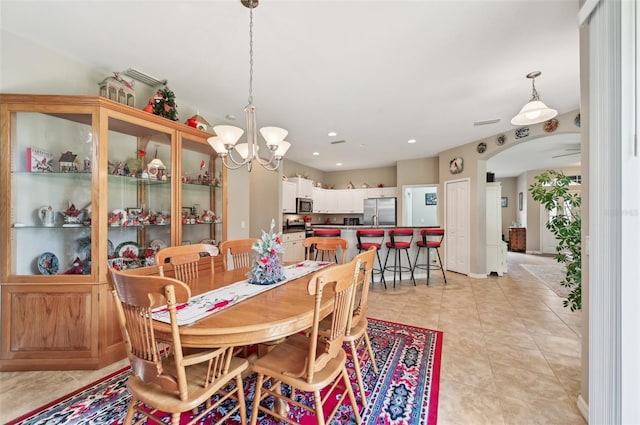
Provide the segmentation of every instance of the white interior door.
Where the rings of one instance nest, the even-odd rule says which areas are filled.
[[[446,241],[445,245],[446,251],[446,269],[452,271],[467,275],[469,274],[469,248],[470,235],[469,220],[470,214],[469,179],[464,180],[445,182],[445,229]]]
[[[554,235],[546,228],[546,224],[551,217],[555,216],[556,211],[547,211],[544,206],[540,203],[540,230],[541,252],[544,254],[555,254],[556,252],[557,241]]]

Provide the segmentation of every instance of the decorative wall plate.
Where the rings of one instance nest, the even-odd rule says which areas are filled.
[[[59,267],[59,261],[56,255],[50,252],[45,252],[38,257],[37,264],[39,272],[44,275],[54,275],[58,273]]]
[[[486,143],[482,142],[477,145],[477,152],[481,154],[485,152],[487,148],[487,147]]]
[[[558,125],[558,120],[554,118],[549,120],[544,123],[543,128],[544,131],[549,133],[553,132],[557,129]]]
[[[505,144],[506,138],[504,134],[501,134],[497,136],[496,140],[496,144],[499,146],[501,146]]]
[[[454,158],[450,161],[449,170],[452,174],[457,174],[462,172],[463,170],[463,161],[462,157],[458,157]]]
[[[518,139],[526,137],[529,135],[529,127],[524,127],[517,129],[515,132],[515,138]]]

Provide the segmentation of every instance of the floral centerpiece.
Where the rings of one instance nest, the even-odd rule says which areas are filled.
[[[270,285],[282,281],[285,277],[281,259],[279,255],[284,252],[280,237],[280,233],[274,233],[275,221],[272,219],[269,233],[262,231],[262,237],[252,247],[254,254],[254,259],[252,268],[248,275],[249,283],[263,285]]]

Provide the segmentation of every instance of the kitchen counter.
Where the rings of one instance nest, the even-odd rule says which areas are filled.
[[[312,224],[312,228],[321,229],[341,229],[341,238],[346,240],[348,244],[347,255],[347,260],[350,261],[354,256],[358,254],[356,232],[359,229],[367,229],[376,228],[384,230],[395,228],[407,228],[414,229],[414,233],[412,242],[408,252],[413,266],[417,252],[416,242],[421,239],[420,230],[427,227],[438,227],[436,226],[377,226],[355,225],[347,225],[331,224],[327,225],[319,224]],[[380,258],[384,264],[389,249],[383,244],[380,251]],[[426,279],[426,271],[423,269],[417,269],[415,272],[415,279]],[[393,274],[389,271],[385,271],[385,278],[388,284],[393,281]],[[426,263],[426,250],[422,250],[419,260],[420,263]],[[406,257],[403,253],[402,258],[403,265],[406,265]],[[388,242],[389,238],[385,231],[384,242]],[[408,278],[409,274],[403,274],[404,279]],[[375,274],[377,282],[379,279],[379,275]],[[392,258],[390,264],[393,264]]]
[[[284,229],[282,233],[284,234],[297,233],[305,233],[305,229],[295,228],[291,228],[293,229]]]

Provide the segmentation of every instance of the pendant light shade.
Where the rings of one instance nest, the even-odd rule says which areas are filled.
[[[555,117],[557,114],[557,110],[549,108],[539,99],[539,95],[535,87],[535,78],[542,74],[539,71],[528,73],[526,77],[532,79],[532,96],[530,101],[521,108],[520,112],[510,121],[514,125],[529,125],[543,122]]]
[[[248,105],[244,108],[246,123],[246,143],[236,144],[244,133],[243,129],[228,125],[220,125],[212,127],[217,136],[209,138],[208,142],[221,158],[224,166],[230,169],[237,169],[245,164],[250,172],[254,161],[266,169],[273,171],[278,169],[285,154],[291,145],[283,139],[289,134],[285,129],[274,127],[264,127],[259,130],[265,140],[268,150],[266,158],[260,158],[259,153],[255,111],[257,110],[253,104],[253,9],[258,6],[259,0],[241,0],[242,4],[249,9],[249,90]],[[239,155],[240,159],[234,158],[233,151]]]

